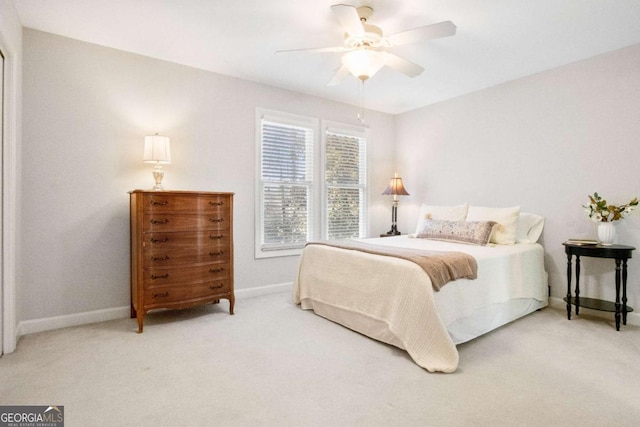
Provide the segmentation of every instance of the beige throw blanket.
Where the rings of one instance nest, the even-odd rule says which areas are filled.
[[[386,256],[391,256],[411,261],[420,266],[427,274],[430,278],[435,291],[438,291],[448,282],[462,278],[471,279],[477,279],[477,262],[472,256],[461,252],[426,251],[413,249],[370,244],[362,242],[350,240],[339,240],[337,241],[320,241],[307,243],[307,245],[323,245]]]

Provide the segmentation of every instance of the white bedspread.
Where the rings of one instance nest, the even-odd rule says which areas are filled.
[[[417,265],[407,260],[318,245],[307,246],[301,256],[298,274],[294,283],[294,302],[321,315],[368,336],[406,350],[417,364],[430,371],[454,372],[458,365],[458,354],[455,344],[472,338],[547,304],[547,278],[543,263],[543,248],[537,244],[522,244],[481,247],[398,236],[366,240],[374,244],[418,248],[431,250],[467,252],[478,260],[478,280],[462,279],[445,285],[440,292],[434,292],[428,275]],[[511,301],[519,302],[520,306],[514,311]],[[458,330],[453,335],[448,329]],[[469,322],[473,330],[468,331]]]

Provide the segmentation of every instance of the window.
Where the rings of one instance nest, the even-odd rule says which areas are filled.
[[[366,233],[366,192],[367,188],[366,153],[366,135],[360,131],[345,131],[328,126],[325,131],[324,140],[324,200],[326,220],[324,230],[324,238],[329,239],[337,239],[365,237]]]
[[[299,254],[307,241],[318,239],[337,239],[366,236],[366,193],[367,189],[366,156],[366,133],[361,129],[323,122],[322,146],[318,143],[320,131],[319,120],[261,109],[256,109],[257,164],[256,171],[256,235],[255,258],[291,255]]]
[[[258,174],[258,208],[256,232],[256,257],[287,255],[297,253],[313,235],[313,164],[316,128],[318,124],[316,120],[288,115],[280,115],[259,110],[257,120],[259,125]]]

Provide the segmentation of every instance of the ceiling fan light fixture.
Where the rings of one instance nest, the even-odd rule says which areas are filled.
[[[385,52],[378,51],[367,49],[359,49],[347,53],[342,56],[342,62],[352,75],[363,81],[371,77],[385,65],[386,59]]]

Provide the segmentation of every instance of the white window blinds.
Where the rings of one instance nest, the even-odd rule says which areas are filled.
[[[366,236],[366,197],[367,187],[366,150],[367,140],[365,136],[337,130],[329,129],[325,132],[324,157],[324,170],[325,198],[324,203],[326,207],[325,238],[330,239],[358,238]]]
[[[309,239],[312,231],[312,214],[313,154],[314,131],[313,126],[266,117],[262,117],[260,133],[260,191],[261,195],[260,220],[261,239],[260,246],[261,251],[267,251],[302,248]]]
[[[340,239],[366,236],[367,200],[367,144],[368,134],[366,129],[339,123],[272,110],[256,108],[256,181],[255,258],[296,255],[300,254],[306,242],[318,239]]]

